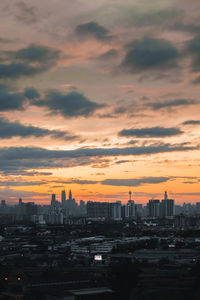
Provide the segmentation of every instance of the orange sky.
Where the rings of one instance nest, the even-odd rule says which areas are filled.
[[[128,191],[132,190],[135,203],[145,203],[152,197],[162,199],[165,190],[178,203],[200,201],[200,157],[199,153],[200,137],[200,103],[199,98],[200,76],[200,2],[193,0],[188,2],[177,0],[124,0],[79,0],[69,1],[57,0],[13,1],[1,0],[0,5],[1,17],[0,48],[0,199],[6,199],[8,203],[15,203],[20,196],[25,201],[49,204],[52,193],[56,193],[59,200],[63,187],[68,192],[71,187],[74,197],[78,200],[111,201],[120,200],[124,202],[128,200]]]

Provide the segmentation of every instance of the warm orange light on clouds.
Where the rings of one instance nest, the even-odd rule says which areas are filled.
[[[164,190],[179,203],[200,201],[200,160],[199,156],[200,134],[200,101],[199,97],[200,83],[200,5],[197,1],[172,1],[104,0],[90,1],[86,0],[62,1],[23,1],[25,9],[16,1],[1,0],[0,5],[1,17],[0,48],[0,140],[0,198],[14,204],[20,196],[25,200],[48,205],[53,192],[59,200],[62,188],[71,189],[76,200],[127,201],[130,188],[136,203],[146,203],[151,197],[162,199]]]

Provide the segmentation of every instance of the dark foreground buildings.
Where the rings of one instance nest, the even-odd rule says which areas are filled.
[[[172,300],[184,299],[198,300],[200,292],[200,211],[191,206],[184,204],[176,215],[174,199],[169,199],[166,192],[163,200],[151,199],[146,207],[136,204],[130,194],[127,203],[123,204],[119,201],[113,202],[81,202],[77,204],[70,190],[68,198],[63,190],[61,196],[61,201],[57,201],[56,195],[52,195],[51,204],[47,206],[36,205],[32,202],[24,203],[20,198],[17,206],[9,207],[4,200],[1,205],[0,232],[0,299],[9,300],[50,300],[95,299]]]

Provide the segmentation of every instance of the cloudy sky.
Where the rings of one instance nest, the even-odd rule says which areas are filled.
[[[195,202],[200,201],[200,157],[199,153],[200,139],[200,2],[196,0],[72,0],[0,0],[0,140],[0,197],[13,204],[21,196],[26,202],[31,200],[37,203],[49,203],[51,193],[56,193],[59,200],[62,188],[71,189],[76,199],[106,201],[127,200],[129,188],[133,193],[136,203],[145,203],[152,197],[161,198],[165,189],[178,204],[186,201]]]

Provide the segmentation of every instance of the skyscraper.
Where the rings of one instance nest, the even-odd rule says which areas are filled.
[[[51,199],[51,206],[55,206],[56,200],[56,195],[54,194],[52,194]]]
[[[126,205],[125,208],[125,217],[127,218],[131,218],[131,219],[136,217],[136,213],[135,204],[133,200],[129,200]]]
[[[66,194],[64,189],[61,193],[61,196],[62,208],[66,208]]]
[[[103,218],[107,219],[110,218],[110,203],[106,202],[98,202],[88,201],[87,204],[87,217],[92,218]]]
[[[131,200],[132,193],[129,189],[129,199],[126,205],[125,206],[125,217],[128,218],[135,218],[136,216],[136,209],[135,204],[133,200]]]
[[[160,216],[166,218],[170,217],[174,217],[175,213],[175,204],[173,199],[168,199],[167,191],[166,193],[165,191],[164,198],[161,203],[160,208],[161,208],[160,211]]]
[[[120,220],[122,219],[121,208],[121,201],[116,201],[118,202],[112,203],[110,205],[110,217],[115,220]]]
[[[69,195],[69,201],[72,201],[72,193],[70,188]]]
[[[151,199],[151,201],[150,199],[148,205],[149,213],[149,217],[155,218],[160,216],[160,200],[155,199]]]

